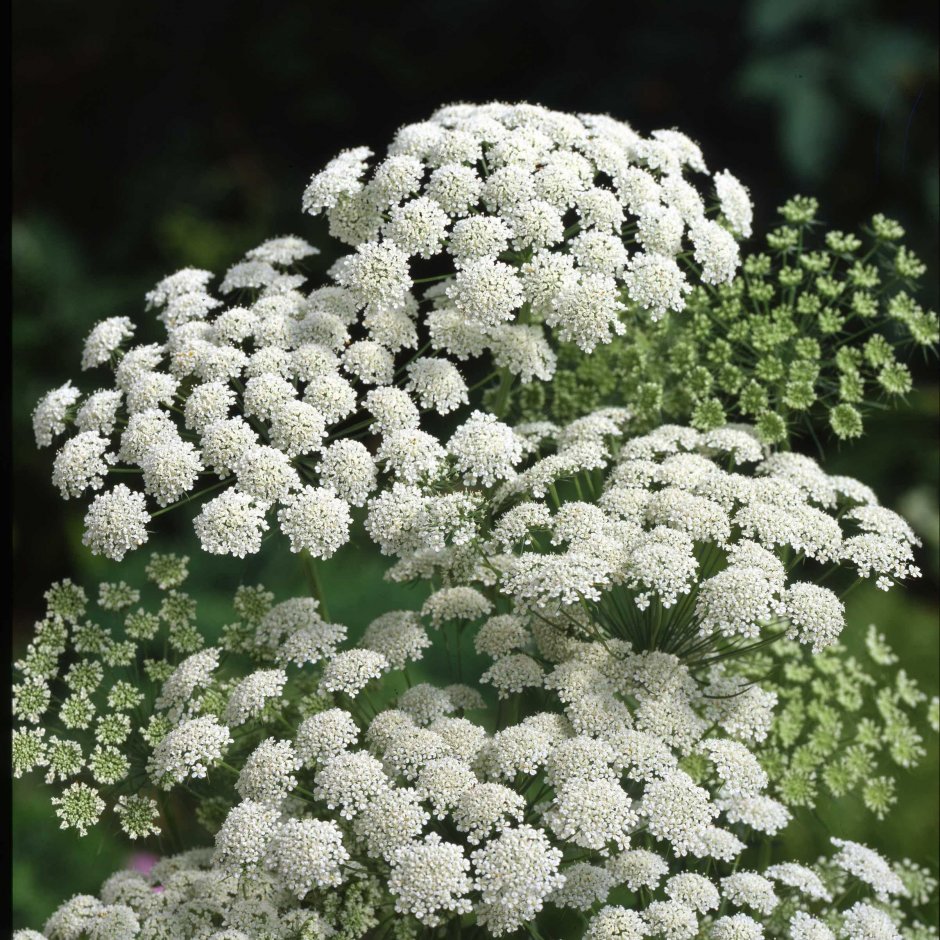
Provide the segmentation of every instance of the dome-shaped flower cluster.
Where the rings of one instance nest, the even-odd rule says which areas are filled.
[[[656,131],[647,140],[608,116],[572,116],[534,106],[494,104],[443,108],[427,122],[400,129],[384,159],[365,181],[368,151],[346,151],[313,178],[303,200],[308,212],[328,211],[333,234],[357,248],[330,268],[331,283],[312,289],[303,267],[319,250],[293,235],[267,240],[230,268],[214,291],[211,272],[188,267],[162,280],[145,298],[165,331],[159,341],[131,345],[139,327],[130,317],[112,317],[94,326],[85,343],[81,369],[111,368],[114,380],[85,396],[69,382],[42,397],[33,414],[37,444],[47,447],[73,423],[78,433],[66,440],[55,457],[53,481],[66,499],[93,493],[83,541],[93,552],[118,560],[147,541],[149,517],[194,496],[229,486],[202,506],[194,527],[205,551],[242,557],[257,552],[272,523],[288,536],[292,550],[327,559],[350,539],[349,505],[358,506],[389,477],[407,486],[440,472],[444,451],[420,426],[420,410],[446,415],[470,404],[470,389],[455,362],[489,353],[505,396],[515,376],[526,382],[551,379],[556,357],[544,326],[589,350],[624,330],[620,315],[627,305],[639,305],[658,317],[683,307],[693,269],[707,281],[728,281],[738,266],[738,248],[731,231],[707,215],[705,201],[685,175],[708,176],[700,148],[679,131]],[[505,476],[519,458],[519,441],[483,413],[454,436],[449,449],[462,476],[489,484]],[[727,172],[714,177],[724,224],[741,235],[750,230],[750,204],[745,189]],[[415,296],[411,260],[449,258],[425,295]],[[370,428],[381,433],[380,447],[363,446]],[[104,488],[113,473],[123,474],[115,487]]]
[[[768,454],[747,428],[728,428],[707,432],[670,425],[640,437],[626,438],[617,412],[598,412],[560,428],[551,425],[516,427],[515,434],[525,440],[528,456],[486,498],[488,525],[478,525],[472,545],[442,552],[399,545],[402,558],[390,576],[406,577],[419,570],[437,571],[452,583],[498,585],[522,617],[562,616],[571,620],[573,633],[600,629],[643,648],[662,649],[699,660],[716,650],[742,646],[768,632],[785,635],[819,651],[836,640],[844,625],[843,605],[834,589],[815,582],[826,567],[834,566],[884,587],[920,574],[912,559],[917,538],[899,515],[879,505],[870,490],[856,480],[826,474],[813,459],[793,453]],[[590,604],[596,623],[581,624],[584,603]],[[518,620],[505,624],[510,634]]]
[[[165,279],[148,297],[160,306],[166,341],[125,349],[116,344],[104,361],[114,368],[114,387],[83,397],[69,384],[46,395],[36,408],[37,442],[48,445],[73,422],[78,432],[63,443],[54,460],[53,481],[66,499],[96,492],[85,518],[84,543],[95,553],[117,560],[148,541],[151,518],[176,505],[206,495],[193,524],[204,551],[241,557],[258,552],[265,534],[275,525],[289,540],[290,550],[328,559],[351,538],[352,510],[381,492],[393,504],[415,492],[415,486],[451,473],[489,485],[508,476],[522,457],[522,441],[491,415],[472,412],[444,445],[421,429],[422,411],[446,414],[467,403],[467,387],[453,363],[439,358],[415,358],[406,369],[363,370],[363,345],[350,337],[358,315],[342,288],[323,288],[306,295],[297,289],[304,279],[284,269],[305,243],[290,238],[295,250],[257,272],[243,306],[226,307],[207,292],[208,272],[184,271]],[[430,508],[415,538],[460,538],[454,528],[473,506],[454,497]],[[166,393],[147,397],[138,389],[160,386]],[[126,341],[131,327],[114,333],[115,344]],[[100,342],[100,324],[88,341]],[[105,489],[116,473],[120,482]]]
[[[723,283],[732,280],[740,260],[735,236],[750,236],[752,209],[746,189],[727,170],[710,177],[700,147],[678,130],[659,130],[644,138],[625,123],[603,115],[572,115],[526,104],[453,105],[439,109],[428,120],[400,128],[384,155],[370,171],[368,148],[343,152],[312,177],[303,198],[304,211],[328,216],[331,234],[357,249],[335,265],[333,277],[357,299],[373,339],[381,343],[397,319],[415,303],[410,264],[421,258],[437,264],[434,286],[423,297],[434,309],[427,315],[433,346],[459,359],[489,349],[495,362],[524,377],[550,378],[555,361],[543,327],[588,351],[624,330],[619,315],[630,304],[656,318],[683,309],[692,282]],[[697,183],[715,190],[723,224],[713,216]]]

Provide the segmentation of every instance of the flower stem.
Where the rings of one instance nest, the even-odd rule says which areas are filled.
[[[508,408],[509,399],[509,395],[514,379],[514,375],[505,367],[499,370],[500,381],[496,392],[496,396],[493,410],[495,415],[500,419],[504,417]]]
[[[328,622],[330,621],[330,616],[323,589],[319,578],[317,562],[306,549],[300,553],[311,595],[318,601],[323,618]]]
[[[194,501],[210,492],[230,483],[231,479],[224,479],[198,492],[189,494],[184,498],[151,513],[151,518],[155,518],[178,507],[190,502]]]

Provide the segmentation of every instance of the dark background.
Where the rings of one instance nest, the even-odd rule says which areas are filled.
[[[825,221],[848,229],[878,210],[899,219],[909,232],[909,244],[930,263],[924,301],[937,304],[937,4],[932,0],[757,0],[711,3],[683,0],[619,4],[616,19],[585,3],[460,0],[383,5],[310,2],[149,2],[18,0],[13,5],[13,133],[14,645],[22,646],[50,580],[67,575],[88,581],[117,575],[117,567],[89,557],[80,544],[82,506],[62,503],[50,482],[51,453],[34,450],[28,416],[39,394],[79,374],[80,343],[95,320],[120,314],[142,319],[142,295],[159,277],[187,264],[222,271],[248,248],[275,234],[294,233],[323,244],[326,224],[300,214],[300,196],[309,175],[342,148],[364,144],[380,152],[396,128],[452,101],[527,100],[562,110],[608,112],[643,132],[674,125],[700,142],[711,170],[728,167],[750,187],[757,207],[756,231],[767,231],[777,206],[795,191],[819,195]],[[877,617],[926,687],[936,692],[937,392],[933,362],[918,366],[919,393],[855,447],[831,450],[826,467],[852,473],[876,488],[885,503],[908,513],[924,539],[925,578],[911,593],[890,600],[856,591],[859,624]],[[124,857],[112,841],[93,835],[83,844],[56,831],[41,785],[17,788],[15,917],[36,927],[55,902],[79,890],[92,890]],[[908,784],[895,835],[879,833],[903,854],[935,853],[937,830],[936,771],[931,769]],[[356,631],[374,612],[397,602],[397,591],[362,593],[379,569],[370,561],[349,565],[351,547],[332,570],[336,607]],[[205,616],[225,620],[217,599],[239,582],[260,578],[288,590],[295,575],[282,558],[247,562],[239,574],[202,556],[197,568]],[[188,533],[188,519],[174,513],[161,519],[162,549]],[[49,878],[50,852],[66,867],[69,876]],[[921,831],[924,840],[912,848],[899,834]]]

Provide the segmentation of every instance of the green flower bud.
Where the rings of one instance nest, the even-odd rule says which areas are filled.
[[[715,398],[709,398],[699,403],[694,409],[691,420],[692,426],[701,431],[705,431],[720,427],[727,423],[725,413],[720,401]]]
[[[912,252],[902,245],[898,250],[895,260],[895,270],[900,278],[910,280],[915,280],[923,276],[926,271],[926,265]]]
[[[895,220],[889,219],[882,214],[878,213],[872,217],[871,223],[873,231],[877,239],[884,241],[895,241],[904,237],[905,231],[903,227]]]
[[[767,243],[770,248],[776,251],[785,252],[797,246],[799,241],[799,234],[798,230],[788,226],[784,226],[774,230],[767,235]]]
[[[851,309],[854,314],[864,319],[870,319],[876,317],[879,311],[878,303],[875,297],[864,291],[856,291],[852,293],[851,304]]]
[[[122,794],[114,808],[116,813],[120,820],[121,828],[130,839],[145,838],[151,835],[159,835],[161,831],[156,822],[159,818],[159,814],[156,801],[142,794],[127,796]]]
[[[906,365],[895,362],[884,365],[878,375],[878,382],[887,393],[893,395],[903,395],[912,390],[912,379],[910,371]]]
[[[38,767],[48,765],[47,749],[43,738],[46,730],[42,728],[18,728],[13,731],[11,752],[13,772],[14,777],[18,778]]]
[[[825,299],[834,300],[842,294],[845,288],[845,283],[834,278],[824,275],[816,278],[815,283],[816,288],[820,295]]]
[[[52,584],[45,593],[44,597],[47,603],[47,616],[61,619],[69,623],[75,624],[84,616],[87,606],[87,596],[84,590],[68,579]]]
[[[98,603],[104,609],[110,611],[119,611],[139,601],[141,593],[131,587],[124,581],[116,583],[100,583]]]
[[[784,388],[783,401],[788,408],[797,411],[807,411],[817,400],[812,382],[804,381],[789,381]]]
[[[759,438],[764,442],[770,444],[778,443],[786,438],[787,430],[785,420],[774,412],[766,412],[759,417],[756,424],[756,428]]]
[[[95,781],[100,784],[109,785],[115,784],[126,778],[130,767],[129,761],[117,748],[110,746],[99,746],[95,747],[89,760],[89,768]]]
[[[69,688],[75,691],[90,694],[99,686],[103,678],[104,672],[101,663],[93,660],[83,660],[72,665],[65,675],[64,679]]]
[[[862,433],[863,425],[861,415],[851,404],[842,403],[829,410],[830,425],[837,437],[843,440],[859,437]]]
[[[877,287],[881,282],[881,278],[877,267],[873,265],[865,265],[860,262],[856,262],[850,268],[848,272],[848,280],[856,287],[864,289],[871,289]]]
[[[104,801],[100,798],[97,790],[83,783],[73,783],[63,791],[61,797],[52,799],[53,805],[57,806],[56,815],[61,819],[61,828],[76,828],[81,836],[87,835],[87,830],[97,822],[105,807]]]
[[[145,569],[146,576],[162,590],[175,588],[182,584],[187,578],[189,557],[172,554],[153,553]]]
[[[799,260],[801,265],[807,270],[813,273],[821,273],[829,267],[830,263],[830,257],[825,251],[814,251],[812,252],[805,252],[801,255]]]
[[[125,620],[125,631],[128,637],[138,641],[149,640],[156,636],[160,626],[159,618],[155,615],[140,609],[136,612],[129,614]]]
[[[136,707],[143,701],[144,695],[135,687],[126,681],[120,680],[110,688],[107,699],[108,707],[116,711],[129,711]]]
[[[83,729],[88,728],[95,716],[95,706],[86,692],[77,692],[65,698],[59,712],[59,717],[63,725],[69,729]]]
[[[865,396],[865,381],[857,371],[854,370],[850,372],[844,372],[839,377],[839,398],[847,402],[860,402]]]
[[[826,234],[826,243],[830,250],[837,254],[846,255],[854,253],[861,247],[862,243],[855,235],[842,232],[837,230],[833,230]]]
[[[882,335],[877,334],[870,337],[863,346],[865,360],[872,366],[877,368],[886,364],[894,361],[894,355],[890,345]]]
[[[822,301],[818,295],[814,293],[805,292],[800,294],[797,299],[796,305],[796,309],[799,314],[806,315],[814,315],[818,313],[822,306]]]
[[[818,325],[821,333],[826,336],[839,333],[843,328],[845,324],[845,318],[835,308],[829,307],[825,307],[820,312],[818,318]]]
[[[814,220],[818,211],[818,201],[815,197],[797,196],[791,198],[782,206],[777,209],[780,214],[790,224],[807,224]]]

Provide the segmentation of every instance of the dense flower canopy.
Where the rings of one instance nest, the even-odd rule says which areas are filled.
[[[937,319],[910,295],[925,266],[901,245],[898,224],[876,215],[863,241],[838,231],[811,250],[816,201],[792,198],[764,253],[740,254],[754,221],[748,189],[729,171],[710,172],[701,148],[677,129],[641,134],[611,117],[497,102],[451,105],[399,130],[383,154],[347,149],[313,175],[302,198],[305,213],[326,216],[330,234],[350,249],[324,273],[315,273],[317,247],[294,235],[268,239],[214,280],[212,272],[187,267],[161,280],[145,297],[149,320],[114,315],[92,327],[79,363],[101,376],[86,392],[68,381],[39,400],[32,417],[38,447],[56,446],[51,481],[65,500],[89,497],[83,544],[116,564],[148,542],[156,517],[193,504],[192,525],[202,552],[239,558],[284,549],[301,557],[311,594],[278,598],[230,562],[238,587],[224,628],[207,615],[187,556],[156,552],[145,566],[146,584],[109,579],[91,594],[68,578],[51,585],[27,650],[13,665],[13,775],[43,774],[59,825],[82,836],[103,825],[162,851],[151,873],[115,872],[97,895],[75,895],[24,940],[421,940],[521,936],[594,940],[937,940],[928,920],[938,883],[927,868],[834,833],[823,858],[789,858],[779,838],[826,799],[848,799],[882,821],[897,801],[895,776],[926,756],[925,737],[940,730],[940,702],[922,693],[875,624],[851,653],[844,595],[865,579],[886,591],[919,576],[915,531],[864,483],[788,446],[795,428],[824,421],[839,438],[858,437],[873,388],[900,397],[912,386],[899,346],[936,347]],[[327,612],[329,559],[349,544],[413,590],[411,606],[339,624]]]
[[[737,857],[755,836],[775,836],[792,821],[786,780],[764,771],[765,746],[781,729],[777,694],[763,692],[731,667],[692,668],[672,653],[634,649],[625,639],[580,637],[561,618],[492,612],[493,601],[465,587],[431,595],[421,614],[392,610],[373,621],[359,646],[348,646],[345,627],[325,621],[309,597],[277,602],[261,588],[240,588],[233,603],[240,618],[215,647],[205,644],[196,618],[182,634],[170,611],[186,607],[179,565],[150,629],[140,629],[146,611],[130,612],[141,596],[122,585],[102,584],[95,614],[81,588],[65,582],[50,589],[48,615],[21,670],[14,707],[23,723],[13,740],[17,774],[41,767],[63,788],[54,802],[63,825],[86,832],[110,804],[126,833],[135,839],[159,830],[156,794],[180,788],[192,796],[202,826],[214,835],[215,849],[163,860],[149,876],[121,873],[105,884],[100,899],[78,895],[51,918],[44,935],[54,940],[103,919],[123,918],[149,936],[159,922],[167,936],[291,936],[299,924],[324,939],[352,916],[359,936],[379,924],[381,905],[392,905],[412,937],[461,917],[496,936],[508,935],[547,909],[592,912],[585,937],[618,937],[627,926],[642,937],[673,923],[686,936],[724,936],[724,930],[781,931],[789,921],[845,924],[899,916],[895,900],[907,898],[919,870],[891,865],[868,846],[833,838],[834,856],[808,867],[787,861],[758,871],[740,868]],[[410,684],[405,669],[452,631],[482,619],[477,644],[493,662],[481,679],[513,704],[515,717],[488,731],[486,698],[465,685]],[[167,630],[170,655],[148,660],[149,690],[122,679]],[[49,690],[62,684],[72,692],[58,711],[58,733],[45,740]],[[864,908],[835,905],[849,878],[876,895]],[[133,730],[128,719],[144,697],[155,703],[145,727]],[[86,652],[62,673],[57,654],[69,641]],[[166,581],[174,560],[156,558],[153,579]],[[376,647],[392,652],[405,632],[411,638],[394,665]],[[124,617],[124,641],[104,624]],[[142,772],[150,782],[135,792],[127,788]]]

